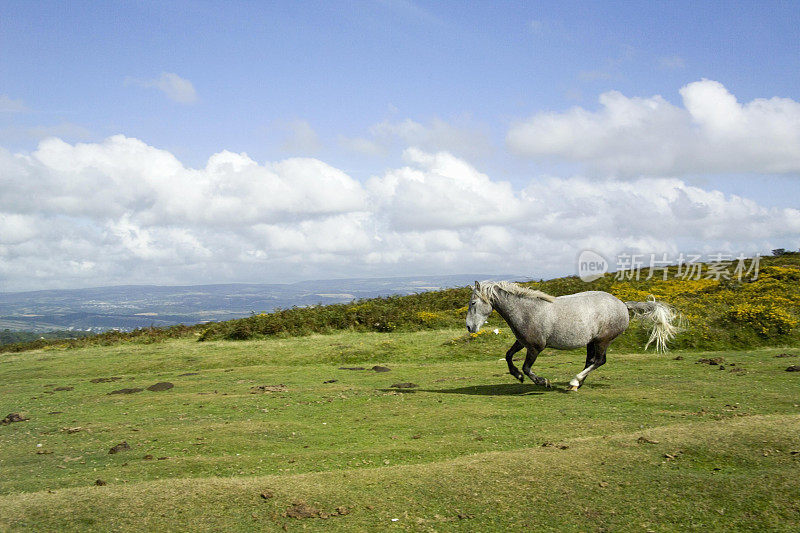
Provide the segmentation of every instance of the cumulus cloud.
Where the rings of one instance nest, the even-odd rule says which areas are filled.
[[[383,176],[370,179],[367,186],[381,215],[387,217],[393,227],[401,229],[414,229],[474,227],[490,222],[506,222],[519,216],[520,209],[519,202],[508,182],[495,182],[462,160],[445,152],[431,154],[412,147],[404,152],[404,158],[411,165],[387,171]]]
[[[185,79],[174,73],[164,72],[157,78],[151,79],[144,79],[126,78],[126,85],[131,84],[137,85],[141,87],[158,89],[171,100],[184,104],[192,104],[198,102],[198,97],[195,89],[191,81]]]
[[[680,90],[683,106],[675,106],[659,95],[647,98],[629,97],[615,91],[602,94],[599,99],[601,108],[595,112],[578,107],[563,113],[539,113],[511,127],[506,138],[509,148],[517,154],[539,160],[579,161],[594,170],[617,176],[674,176],[690,173],[795,173],[800,171],[800,102],[785,98],[758,99],[742,104],[720,83],[708,79],[686,85]]]
[[[151,224],[163,223],[237,225],[281,220],[287,217],[352,212],[363,208],[365,197],[360,185],[344,173],[316,159],[296,158],[260,165],[243,153],[222,152],[212,155],[203,169],[187,168],[170,153],[150,146],[138,140],[118,135],[99,143],[69,144],[54,138],[42,141],[36,151],[29,155],[0,154],[0,161],[14,170],[0,177],[0,183],[9,180],[8,193],[0,199],[0,208],[10,208],[13,204],[26,211],[44,210],[69,216],[118,217],[126,213],[135,213],[138,219]]]
[[[560,274],[571,267],[580,248],[591,248],[610,255],[623,250],[657,254],[689,250],[747,252],[800,244],[800,210],[763,207],[748,199],[691,186],[676,178],[650,178],[625,181],[547,178],[533,180],[521,190],[493,178],[450,153],[407,149],[404,167],[390,169],[362,183],[317,158],[296,158],[260,163],[243,154],[224,151],[211,156],[203,168],[188,168],[169,152],[121,135],[96,143],[69,144],[58,139],[44,140],[32,154],[0,152],[0,291],[120,283],[203,283],[227,281],[289,281],[297,278],[470,272],[515,273],[537,277]]]

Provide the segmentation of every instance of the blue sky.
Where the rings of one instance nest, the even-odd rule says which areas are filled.
[[[599,185],[598,196],[640,180],[678,180],[665,190],[692,189],[712,213],[739,196],[753,203],[750,224],[787,216],[783,232],[769,227],[743,237],[715,232],[701,239],[672,212],[664,214],[686,235],[673,237],[608,223],[595,240],[607,255],[633,248],[760,250],[774,244],[799,245],[793,227],[798,198],[800,165],[791,145],[800,139],[796,106],[800,99],[800,8],[795,2],[393,2],[0,2],[0,144],[9,161],[0,170],[5,192],[0,290],[135,281],[256,281],[266,269],[270,278],[475,271],[555,274],[574,248],[592,245],[591,230],[558,240],[546,233],[523,245],[542,249],[551,259],[537,264],[536,253],[473,247],[500,228],[516,228],[512,242],[529,233],[520,222],[531,214],[472,222],[432,222],[412,236],[397,210],[441,209],[434,204],[410,205],[387,183],[403,179],[402,168],[447,178],[452,188],[486,195],[508,184],[511,202],[530,200],[536,191],[572,182],[578,196]],[[189,221],[158,209],[168,179],[159,169],[99,164],[126,151],[106,140],[121,135],[147,158],[152,151],[169,152],[187,173],[206,168],[210,157],[225,151],[246,156],[262,170],[291,158],[322,162],[365,190],[364,206],[277,210],[238,225],[228,220]],[[87,186],[93,190],[123,180],[156,186],[146,198],[121,204],[116,212],[98,214],[95,203],[108,200],[79,191],[89,174],[99,181]],[[364,242],[356,249],[316,249],[307,231],[327,215],[324,231],[336,233],[344,215]],[[41,229],[55,221],[95,234],[83,251],[52,251],[49,257],[37,257],[29,248],[72,238]],[[40,189],[65,186],[70,192],[24,210],[8,198],[34,191],[39,178]],[[309,246],[286,251],[274,238],[275,232],[297,233]],[[175,248],[170,231],[179,231],[200,255],[156,252]],[[205,189],[210,196],[241,179],[209,173]],[[233,251],[269,258],[264,264],[217,260]],[[738,113],[736,106],[715,111],[716,102],[728,99],[743,109],[738,123],[719,117]],[[550,204],[564,226],[578,215],[562,205]],[[242,240],[234,249],[218,248],[215,239]],[[488,206],[466,200],[459,213]],[[281,183],[296,183],[295,174],[277,174]],[[487,179],[473,183],[463,176],[475,171]],[[59,138],[68,148],[40,142]],[[665,199],[652,197],[654,209]]]

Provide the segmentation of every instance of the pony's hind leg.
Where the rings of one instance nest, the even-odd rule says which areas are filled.
[[[538,376],[531,371],[531,367],[537,358],[540,351],[528,346],[526,358],[523,364],[523,373],[528,376],[534,384],[541,385],[550,388],[550,382],[548,379]]]
[[[585,368],[570,381],[568,390],[575,391],[581,387],[588,374],[606,362],[606,350],[611,341],[592,340],[587,346],[587,355]]]
[[[522,343],[517,339],[512,346],[507,352],[505,357],[509,368],[509,373],[521,382],[524,382],[524,376],[514,364],[513,361],[513,355],[524,347]]]

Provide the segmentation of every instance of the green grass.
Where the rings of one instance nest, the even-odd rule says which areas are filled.
[[[387,333],[351,332],[235,342],[174,339],[152,344],[128,343],[72,349],[48,349],[0,355],[0,416],[19,411],[31,420],[0,426],[0,530],[251,530],[255,529],[436,530],[672,531],[677,529],[797,531],[800,527],[798,471],[800,444],[800,373],[784,371],[789,364],[800,364],[799,346],[718,352],[677,351],[664,356],[611,348],[607,365],[591,375],[579,393],[565,393],[566,382],[583,367],[584,353],[545,350],[533,370],[555,382],[552,390],[515,382],[500,358],[513,340],[507,328],[468,342],[461,329]],[[350,512],[343,517],[294,519],[283,515],[300,499],[327,515],[343,505]],[[119,388],[143,388],[163,380],[175,384],[170,391],[108,395]],[[724,357],[724,368],[695,362],[702,357]],[[285,390],[251,393],[258,385],[285,386]],[[125,440],[131,449],[111,455],[108,449]],[[417,389],[391,389],[398,382],[414,382]],[[122,377],[116,382],[90,383],[91,378]],[[391,372],[372,372],[372,365],[389,366]],[[365,370],[339,370],[343,366],[364,366]],[[657,444],[637,443],[643,435]]]

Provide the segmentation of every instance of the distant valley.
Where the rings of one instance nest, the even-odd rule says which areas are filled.
[[[112,329],[125,331],[143,327],[202,323],[243,317],[280,308],[349,302],[356,299],[393,295],[403,295],[471,284],[475,279],[512,279],[513,276],[471,275],[406,277],[398,278],[365,278],[307,281],[289,284],[229,284],[190,286],[140,286],[136,285],[64,290],[50,290],[10,293],[0,293],[0,330],[44,332],[58,330],[68,330],[100,332]]]

